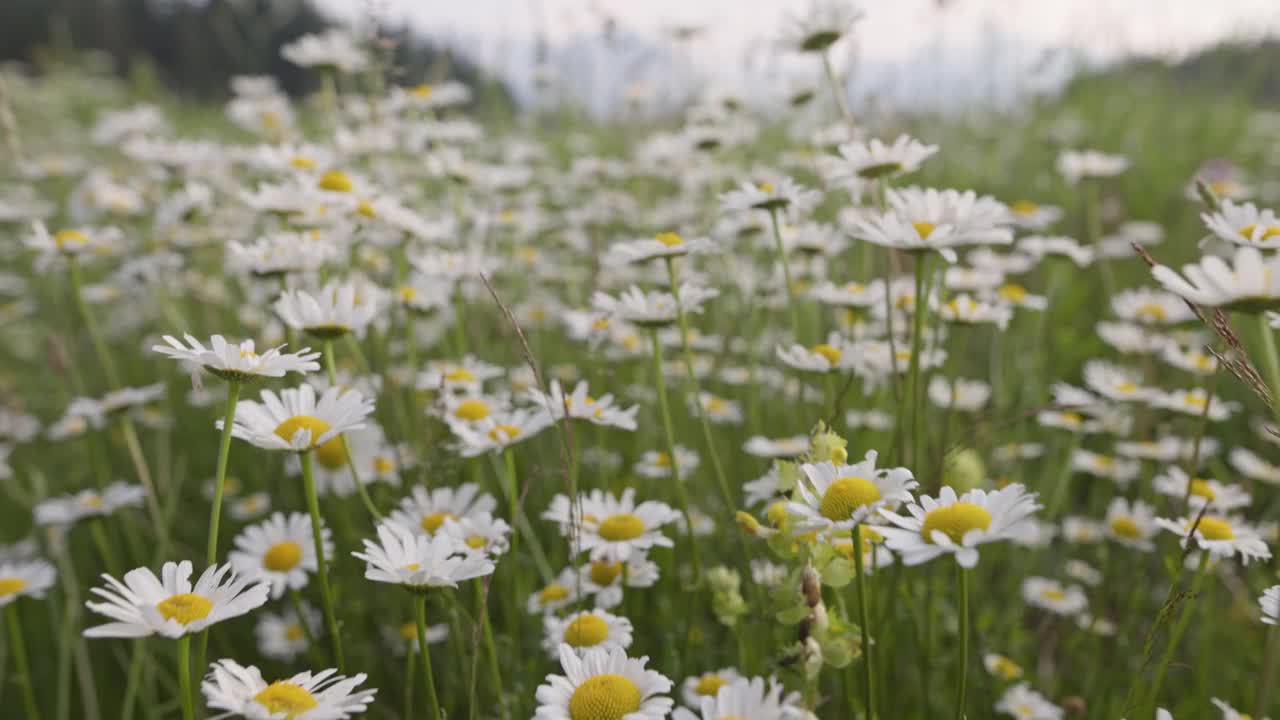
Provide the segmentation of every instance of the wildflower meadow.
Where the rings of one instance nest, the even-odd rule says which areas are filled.
[[[711,89],[669,116],[633,119],[485,104],[468,83],[398,78],[375,38],[338,27],[284,44],[279,59],[316,81],[315,93],[291,97],[269,76],[236,76],[216,104],[64,63],[42,71],[0,68],[0,718],[32,720],[287,719],[560,720],[1247,719],[1280,717],[1280,580],[1272,549],[1280,539],[1280,216],[1280,116],[1243,100],[1186,93],[1157,74],[1129,95],[1101,82],[1014,105],[950,115],[880,111],[850,97],[835,63],[875,4],[820,0],[776,28],[776,50],[812,67],[814,83],[763,110]]]

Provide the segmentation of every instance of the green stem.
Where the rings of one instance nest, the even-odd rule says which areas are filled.
[[[219,451],[216,467],[214,495],[211,511],[206,557],[206,565],[214,565],[217,559],[218,538],[220,517],[225,488],[225,482],[235,414],[240,388],[240,382],[232,380],[227,382],[227,395],[223,427],[220,439]]]
[[[133,642],[133,650],[127,677],[121,712],[121,720],[128,720],[132,719],[144,662],[146,655],[145,641],[140,639]]]
[[[291,603],[308,644],[308,653],[314,652],[316,646],[314,634],[309,621],[309,617],[306,613],[299,590],[295,588],[290,588],[289,592]]]
[[[824,71],[840,113],[848,126],[854,127],[854,120],[848,102],[846,88],[842,86],[836,76],[830,55],[830,48],[822,53],[822,59]]]
[[[873,720],[875,716],[875,706],[873,672],[873,648],[869,634],[869,617],[864,564],[861,523],[853,527],[853,552],[855,567],[855,582],[857,597],[863,657],[863,677],[866,719]]]
[[[146,492],[146,501],[159,542],[161,554],[168,546],[168,528],[160,509],[156,488],[144,456],[132,419],[126,413],[120,416],[121,429],[129,456],[139,480]]]
[[[99,363],[109,384],[112,389],[117,389],[122,386],[113,361],[96,320],[84,299],[82,291],[83,283],[81,271],[78,261],[73,258],[69,261],[70,275],[73,288],[74,299],[89,336]]]
[[[1265,717],[1268,711],[1276,671],[1277,657],[1280,652],[1280,632],[1275,625],[1269,627],[1267,635],[1261,683],[1260,682],[1255,708],[1254,717],[1261,718]]]
[[[968,572],[961,566],[957,565],[958,587],[960,598],[959,615],[960,619],[959,684],[956,705],[956,720],[963,720],[967,717],[965,711],[967,684],[967,672],[969,656],[969,634],[970,630],[969,605],[969,581]]]
[[[343,449],[346,462],[358,495],[367,512],[374,518],[375,522],[381,522],[383,517],[372,501],[355,465],[351,454],[344,445]],[[325,339],[323,345],[323,353],[327,374],[331,387],[337,387],[336,363],[332,339]],[[346,438],[340,435],[343,443],[347,442]]]
[[[1272,400],[1271,409],[1276,422],[1280,425],[1280,353],[1278,353],[1273,331],[1270,327],[1265,313],[1260,313],[1257,317],[1259,332],[1263,340],[1264,356],[1267,378]]]
[[[191,636],[187,634],[178,638],[176,645],[180,701],[184,720],[194,720],[194,706],[191,688],[190,665],[190,646]]]
[[[912,460],[917,472],[922,472],[925,467],[924,443],[920,431],[923,394],[920,387],[920,356],[924,322],[927,310],[925,306],[925,278],[926,254],[915,254],[915,296],[913,310],[913,321],[911,355],[909,363],[909,376],[911,412]]]
[[[1210,553],[1202,548],[1198,568],[1191,587],[1191,596],[1185,599],[1177,623],[1174,627],[1158,667],[1156,676],[1146,706],[1153,708],[1158,700],[1160,692],[1166,672],[1180,641],[1188,626],[1195,603],[1191,600],[1200,593],[1207,575],[1208,564]]]
[[[39,720],[41,716],[35,698],[29,662],[23,637],[17,602],[10,603],[6,609],[6,617],[8,628],[8,639],[12,650],[12,654],[23,691],[23,700],[26,716],[32,720]]]
[[[441,712],[434,682],[427,637],[426,608],[427,595],[423,593],[415,594],[417,632],[420,651],[423,659],[422,668],[423,676],[427,691],[433,720],[441,720]]]
[[[413,710],[413,690],[414,684],[412,680],[414,676],[414,661],[415,655],[411,647],[404,652],[406,657],[404,675],[405,679],[404,696],[404,718],[410,718],[414,717]]]
[[[786,296],[791,317],[791,328],[795,342],[800,342],[800,332],[799,309],[793,296],[793,283],[789,260],[782,238],[777,215],[777,209],[772,208],[768,211],[770,217],[772,230],[777,250],[783,270]]]
[[[484,587],[484,580],[478,578],[475,582],[477,607],[481,620],[486,652],[488,656],[488,667],[495,694],[498,696],[498,703],[501,716],[504,720],[509,717],[507,705],[502,695],[504,687],[502,683],[495,641],[487,604],[487,594]],[[474,694],[471,699],[475,708],[475,699]],[[472,690],[475,684],[473,676]]]
[[[317,562],[317,575],[322,595],[322,604],[335,662],[338,668],[339,674],[346,674],[340,634],[333,606],[331,590],[328,579],[327,563],[324,555],[322,527],[318,497],[315,484],[313,468],[313,460],[311,451],[300,454],[304,483],[304,490],[311,519],[314,548]]]
[[[700,583],[702,577],[701,562],[697,538],[693,528],[694,523],[689,508],[687,492],[680,474],[676,450],[675,438],[669,408],[664,374],[662,348],[656,326],[651,332],[656,390],[660,411],[677,499],[686,522],[686,535],[691,546],[695,580],[695,584]]]
[[[694,369],[694,360],[689,339],[688,320],[680,298],[673,258],[667,257],[666,264],[673,296],[677,307],[677,315],[688,381],[693,391],[695,409],[699,420],[704,438],[722,497],[726,505],[726,511],[731,511],[737,507],[729,487],[728,481],[719,458],[707,414],[701,403],[701,388]]]

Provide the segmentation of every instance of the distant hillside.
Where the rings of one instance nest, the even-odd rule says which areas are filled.
[[[199,3],[186,0],[0,0],[0,60],[18,60],[40,66],[61,54],[92,49],[102,51],[112,57],[117,71],[124,73],[135,60],[148,59],[169,87],[184,95],[217,99],[227,92],[229,77],[239,74],[270,74],[276,76],[286,90],[297,95],[315,88],[316,74],[302,71],[280,58],[279,48],[299,36],[323,30],[333,23],[304,0],[207,0]],[[391,81],[402,84],[455,79],[475,85],[481,82],[494,86],[472,63],[448,50],[441,50],[403,30],[393,29],[381,35],[392,43]],[[505,100],[505,88],[498,91]]]
[[[1280,63],[1280,41],[1269,40],[1257,43],[1225,43],[1206,49],[1181,60],[1172,62],[1153,58],[1137,58],[1097,71],[1080,73],[1066,87],[1067,98],[1082,94],[1092,94],[1102,91],[1114,91],[1154,84],[1170,86],[1182,92],[1200,95],[1231,97],[1257,104],[1280,103],[1280,74],[1273,71]]]

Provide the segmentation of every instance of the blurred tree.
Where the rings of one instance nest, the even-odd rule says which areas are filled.
[[[229,77],[239,74],[273,74],[287,91],[296,95],[315,89],[317,75],[293,66],[281,57],[278,48],[299,36],[324,30],[334,23],[305,0],[0,0],[0,59],[32,62],[37,68],[83,50],[100,50],[112,59],[115,71],[125,73],[136,60],[149,60],[163,81],[178,93],[215,99],[227,94]],[[475,86],[484,80],[475,65],[401,27],[379,32],[391,52],[387,80],[401,84],[455,79]]]

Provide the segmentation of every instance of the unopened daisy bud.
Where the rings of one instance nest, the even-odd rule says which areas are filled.
[[[950,454],[945,465],[943,480],[943,484],[951,486],[959,492],[966,492],[976,488],[982,483],[986,476],[986,469],[980,455],[974,450],[970,448],[965,448]]]
[[[709,586],[713,592],[733,592],[739,590],[741,579],[737,571],[724,566],[717,566],[707,571],[707,578]]]
[[[815,429],[811,442],[810,462],[816,463],[829,461],[835,464],[843,464],[848,460],[847,441],[820,422]]]
[[[784,529],[787,524],[789,516],[787,512],[785,501],[778,501],[771,505],[766,511],[766,520],[775,528]]]
[[[807,565],[803,571],[801,579],[801,589],[804,596],[809,607],[813,608],[821,603],[821,574],[811,565]]]
[[[799,464],[787,461],[775,461],[775,467],[777,472],[778,482],[778,494],[786,494],[790,493],[804,476]]]
[[[766,537],[775,531],[764,527],[760,523],[754,516],[747,512],[743,511],[737,511],[735,515],[737,525],[740,530],[745,533],[755,537]]]

